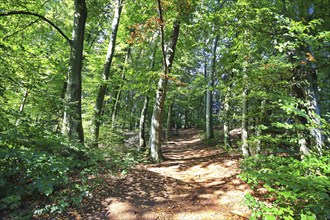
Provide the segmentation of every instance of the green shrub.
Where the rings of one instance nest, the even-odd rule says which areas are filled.
[[[277,218],[286,219],[330,219],[330,199],[329,195],[330,187],[330,182],[329,178],[330,170],[330,156],[327,154],[326,156],[318,157],[315,156],[307,157],[302,160],[298,160],[291,157],[269,156],[257,156],[246,159],[242,164],[242,171],[241,178],[249,184],[255,190],[261,186],[267,189],[267,192],[262,199],[258,200],[251,195],[247,195],[246,200],[247,204],[253,211],[253,219],[261,218],[264,219],[273,219]],[[275,200],[270,205],[266,203],[267,199]]]
[[[0,181],[0,195],[2,199],[0,202],[0,209],[9,208],[13,208],[19,205],[22,197],[30,196],[36,192],[47,196],[51,194],[56,186],[67,183],[68,179],[67,174],[70,168],[67,158],[52,155],[47,152],[37,151],[33,149],[28,149],[24,147],[17,149],[10,147],[0,149],[0,168],[1,172]]]
[[[102,178],[91,180],[88,177],[92,175],[97,176],[103,172],[110,173],[120,173],[125,174],[130,167],[139,162],[143,161],[143,155],[136,149],[126,147],[119,141],[124,138],[117,134],[116,141],[104,143],[101,148],[90,148],[83,144],[69,142],[62,136],[41,124],[29,124],[22,121],[20,126],[10,126],[4,131],[0,131],[0,212],[4,211],[9,214],[14,218],[28,217],[33,215],[40,216],[46,213],[60,213],[70,206],[78,206],[82,201],[85,196],[91,196],[92,189],[102,182]],[[35,204],[33,208],[28,206]]]

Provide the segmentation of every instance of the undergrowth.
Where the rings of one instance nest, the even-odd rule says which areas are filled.
[[[299,160],[292,157],[276,156],[256,156],[246,159],[242,164],[242,171],[241,178],[245,181],[257,192],[257,188],[265,188],[268,192],[258,199],[249,194],[246,197],[246,203],[253,212],[252,219],[285,219],[289,220],[298,219],[310,220],[317,219],[330,219],[330,199],[329,195],[330,189],[330,182],[329,178],[330,174],[330,156],[327,154],[320,157],[316,156],[312,156]]]
[[[117,175],[118,173],[125,174],[132,165],[142,161],[143,157],[133,148],[128,148],[119,142],[110,144],[105,147],[95,149],[76,143],[71,143],[65,140],[61,135],[47,132],[41,127],[34,126],[29,128],[15,127],[0,134],[0,218],[17,219],[28,219],[47,214],[62,213],[67,207],[77,206],[81,203],[84,197],[92,195],[93,188],[102,183],[99,179],[95,178],[95,181],[90,181],[88,177],[101,175],[105,173],[113,175]]]

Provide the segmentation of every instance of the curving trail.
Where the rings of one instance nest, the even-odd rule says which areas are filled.
[[[166,160],[159,164],[137,166],[129,174],[114,180],[109,180],[108,186],[100,189],[97,196],[98,200],[94,200],[92,206],[90,203],[78,215],[76,212],[76,219],[140,219],[177,219],[181,220],[185,219],[189,220],[196,219],[212,219],[216,220],[227,219],[247,219],[249,211],[242,203],[245,194],[250,191],[249,186],[236,177],[240,173],[239,166],[240,157],[237,155],[230,155],[219,150],[205,147],[199,137],[199,131],[195,129],[181,131],[180,136],[174,139],[168,145],[163,147]]]

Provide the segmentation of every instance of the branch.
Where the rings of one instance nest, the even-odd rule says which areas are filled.
[[[166,76],[167,72],[167,68],[168,68],[167,64],[165,48],[165,42],[164,37],[165,39],[164,32],[164,24],[162,11],[161,0],[159,0],[157,2],[158,4],[158,8],[160,24],[161,36],[161,45],[163,58],[165,73]]]
[[[167,67],[170,68],[172,67],[173,62],[175,54],[176,46],[179,37],[180,25],[180,21],[178,20],[176,20],[173,25],[173,29],[171,39],[172,37],[172,39],[169,50],[168,61]]]
[[[60,28],[56,26],[53,22],[49,20],[45,17],[39,14],[27,11],[9,11],[11,12],[1,13],[0,12],[0,17],[4,16],[19,15],[30,15],[35,16],[45,21],[46,22],[58,31],[68,42],[71,47],[72,41],[72,40],[68,38]]]
[[[3,37],[3,40],[5,40],[10,37],[26,29],[32,25],[38,22],[39,20],[39,18],[35,20],[36,21],[31,22],[26,25],[21,29],[14,32]]]
[[[322,81],[325,82],[330,79],[330,75],[325,79]]]

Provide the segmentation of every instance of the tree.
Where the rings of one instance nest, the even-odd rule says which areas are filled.
[[[150,141],[149,139],[151,158],[154,162],[161,161],[163,157],[161,150],[161,137],[162,121],[162,117],[164,106],[165,99],[166,95],[166,90],[168,79],[168,75],[173,64],[175,53],[177,41],[179,36],[180,26],[180,20],[175,20],[172,33],[170,45],[169,44],[166,51],[163,14],[161,0],[157,0],[160,24],[161,40],[161,46],[163,58],[163,73],[159,78],[154,107],[151,121],[150,134]]]
[[[147,113],[147,111],[149,103],[149,97],[146,93],[143,106],[141,112],[140,120],[139,125],[139,147],[141,151],[144,151],[146,148],[146,136],[145,125]]]
[[[115,13],[112,24],[112,28],[109,45],[108,46],[108,50],[102,73],[104,82],[100,85],[97,96],[94,108],[94,114],[92,122],[93,127],[92,128],[92,133],[93,145],[96,146],[98,145],[99,133],[99,131],[101,123],[101,118],[105,94],[106,94],[107,86],[108,81],[110,77],[110,73],[113,57],[114,57],[117,34],[120,21],[121,14],[123,6],[123,1],[121,0],[117,0],[116,8],[115,9]]]
[[[45,17],[37,13],[28,11],[12,11],[0,14],[0,16],[21,15],[27,15],[37,17],[46,22],[50,25],[57,30],[58,33],[64,37],[71,47],[70,58],[70,62],[67,80],[66,97],[65,107],[63,121],[63,127],[62,132],[71,140],[78,141],[83,143],[84,137],[82,125],[81,110],[81,77],[82,63],[83,45],[85,28],[85,24],[87,16],[87,10],[85,2],[84,0],[78,1],[78,0],[74,2],[75,9],[74,26],[72,34],[72,40],[69,39],[62,30],[51,21]]]
[[[212,50],[211,67],[211,71],[207,71],[207,78],[206,76],[207,82],[206,101],[206,135],[207,139],[211,139],[214,138],[213,125],[213,115],[212,117],[213,111],[213,91],[214,77],[216,69],[216,54],[219,38],[217,35],[214,39],[214,41]]]
[[[248,144],[248,126],[247,124],[248,120],[247,116],[248,112],[248,104],[247,95],[248,91],[247,84],[247,76],[246,71],[247,71],[245,66],[243,66],[243,83],[242,102],[242,128],[241,126],[242,132],[241,138],[242,140],[242,152],[244,157],[246,157],[250,156],[250,152]],[[246,64],[242,64],[245,65],[247,65],[247,61]]]
[[[85,0],[75,0],[74,3],[75,10],[74,13],[74,20],[72,36],[72,43],[70,55],[70,63],[67,80],[67,84],[65,100],[65,105],[63,121],[63,127],[62,131],[69,139],[75,141],[84,142],[84,136],[82,123],[81,106],[82,82],[82,74],[81,74],[83,62],[83,50],[85,29],[85,25],[87,17],[87,10]]]

